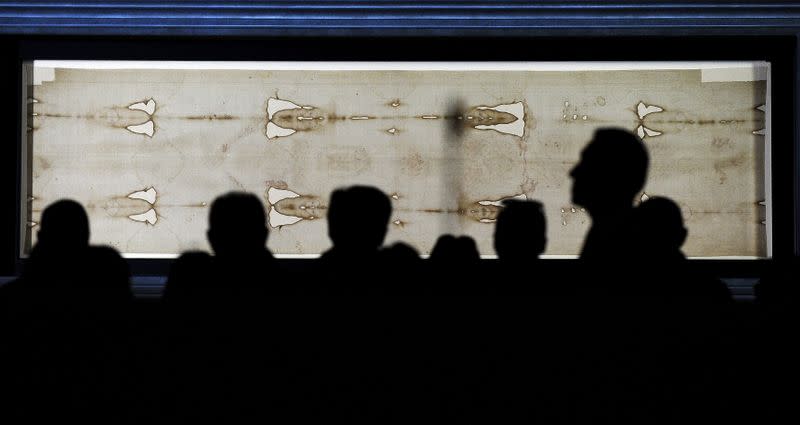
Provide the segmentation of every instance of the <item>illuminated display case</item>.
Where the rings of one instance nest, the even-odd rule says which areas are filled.
[[[95,126],[116,143],[130,143],[130,150],[109,150],[110,162],[126,159],[124,170],[138,169],[148,155],[161,151],[166,162],[202,146],[219,150],[212,155],[192,151],[188,157],[214,162],[222,157],[225,141],[196,145],[181,141],[244,131],[241,120],[187,120],[192,116],[252,115],[259,125],[241,143],[227,143],[230,157],[240,156],[242,147],[279,151],[299,141],[308,145],[312,160],[350,165],[358,162],[360,145],[369,154],[371,171],[386,166],[385,180],[402,173],[402,124],[441,147],[447,120],[400,120],[402,115],[463,116],[479,106],[511,123],[512,118],[524,122],[522,137],[472,125],[457,132],[465,147],[463,166],[451,179],[476,195],[454,202],[441,196],[429,203],[400,198],[422,182],[398,177],[395,181],[366,180],[395,195],[395,209],[465,209],[457,202],[481,206],[486,217],[443,213],[455,227],[430,219],[432,231],[463,231],[485,241],[493,202],[522,194],[546,201],[550,232],[574,232],[569,237],[551,237],[551,255],[570,255],[585,224],[563,195],[568,178],[552,176],[561,186],[548,193],[541,183],[532,194],[522,186],[525,167],[519,166],[520,139],[531,146],[559,142],[564,151],[528,158],[532,168],[565,172],[535,162],[558,156],[572,162],[593,127],[606,123],[641,133],[654,156],[650,185],[641,196],[664,194],[679,200],[728,199],[738,205],[687,206],[683,212],[693,236],[707,230],[710,235],[689,239],[688,254],[701,257],[756,258],[797,255],[797,152],[795,108],[796,9],[711,3],[682,8],[683,2],[579,2],[563,6],[534,2],[382,2],[366,9],[361,2],[311,2],[289,7],[289,3],[227,2],[225,9],[207,1],[158,6],[146,1],[133,5],[121,2],[93,2],[92,7],[53,1],[32,11],[18,6],[0,5],[2,23],[3,92],[6,102],[2,116],[7,141],[3,149],[5,191],[13,195],[3,208],[4,269],[11,275],[35,235],[28,230],[36,221],[36,212],[50,195],[90,193],[97,203],[118,196],[116,215],[106,222],[120,224],[120,234],[144,242],[147,233],[167,226],[175,215],[162,209],[209,200],[211,193],[191,197],[192,192],[163,188],[168,168],[149,165],[162,179],[142,178],[142,171],[126,171],[128,178],[105,178],[90,192],[78,187],[38,194],[37,185],[49,177],[41,160],[71,141],[81,140],[90,153],[71,164],[50,164],[73,173],[87,161],[99,161],[100,139],[80,139],[79,133]],[[246,94],[249,106],[229,110],[169,79],[181,75],[189,80],[209,71],[194,69],[148,70],[171,86],[172,93],[112,89],[120,71],[66,66],[75,61],[203,64],[261,64],[261,69],[224,70],[241,75],[278,72],[284,84],[263,84]],[[323,205],[330,188],[292,180],[285,172],[244,187],[260,195],[267,207],[291,221],[299,217],[280,212],[297,196],[317,196]],[[578,75],[563,66],[602,64],[639,68],[623,74],[655,72],[663,76],[632,77],[607,97],[615,68],[593,70],[593,75],[607,74],[604,81],[562,76],[565,90],[539,84],[532,75],[547,72]],[[414,85],[385,73],[431,72],[426,67],[452,63],[451,76],[426,93],[411,98],[396,87]],[[327,83],[343,92],[343,100],[324,90],[312,91],[291,83],[336,62],[353,67]],[[106,75],[109,90],[87,91],[84,103],[61,82],[86,83],[84,72]],[[280,245],[279,235],[324,227],[324,220],[305,219],[273,228],[273,250],[294,254]],[[201,235],[197,240],[130,249],[105,238],[126,253],[167,255],[184,247],[203,247]],[[297,133],[269,139],[269,98],[300,107],[276,112],[278,121],[293,118],[296,125],[273,121],[272,132]],[[392,225],[397,239],[427,221],[396,216]],[[372,84],[358,77],[383,71],[388,90],[365,92]],[[48,61],[54,78],[35,85],[36,61]],[[712,224],[693,225],[692,220],[722,212],[739,227],[730,227],[708,217]],[[506,171],[478,180],[504,156],[510,158]],[[428,164],[449,157],[432,149],[419,157]],[[727,262],[725,267],[734,274],[759,261]],[[237,188],[220,164],[213,175],[227,179],[219,189]],[[694,153],[674,146],[699,141],[709,150]],[[498,82],[524,81],[521,87],[495,93]],[[694,73],[695,90],[676,82],[686,72]],[[37,89],[58,99],[52,103],[35,103]],[[458,86],[458,72],[476,78],[471,87]],[[749,77],[712,81],[750,67]],[[267,180],[273,181],[273,194],[290,195],[272,204]],[[378,112],[392,120],[352,120]],[[192,229],[203,229],[203,214],[192,217]],[[439,166],[433,188],[447,186]],[[523,120],[507,107],[523,102]],[[245,167],[233,167],[233,179],[252,172]],[[130,260],[144,270],[160,261]],[[98,119],[74,119],[46,115],[93,115]],[[473,86],[496,84],[488,93],[476,93]],[[330,179],[329,184],[354,181],[341,174]],[[316,131],[301,131],[301,125],[320,124]],[[564,133],[571,144],[550,139]],[[267,67],[280,63],[289,68],[271,71]],[[324,248],[312,241],[308,254]],[[390,104],[398,99],[404,102],[397,112]],[[353,149],[338,152],[353,137]],[[744,91],[753,95],[749,102],[740,101]],[[63,133],[61,138],[43,136],[46,132]],[[430,103],[437,90],[448,91]],[[491,186],[512,180],[510,187]],[[681,69],[663,69],[669,63]],[[549,72],[536,67],[555,66]]]
[[[272,252],[286,257],[316,256],[330,247],[325,219],[330,191],[352,184],[372,184],[391,196],[394,210],[387,239],[407,242],[426,255],[439,235],[447,233],[472,235],[483,256],[493,256],[493,225],[505,199],[533,199],[543,202],[549,224],[547,257],[577,256],[591,221],[584,208],[571,204],[569,172],[596,128],[617,127],[637,133],[651,153],[649,179],[636,201],[666,195],[680,204],[690,236],[683,248],[690,257],[759,258],[771,256],[771,195],[766,170],[770,170],[770,66],[769,62],[596,62],[274,62],[36,61],[25,63],[26,99],[22,213],[22,255],[34,243],[41,210],[59,198],[75,199],[87,208],[95,242],[110,245],[132,258],[165,258],[190,250],[210,250],[205,240],[207,210],[216,196],[235,189],[259,194],[267,210]]]

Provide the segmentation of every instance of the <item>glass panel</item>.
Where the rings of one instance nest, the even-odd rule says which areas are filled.
[[[374,185],[391,196],[394,210],[387,241],[404,240],[427,254],[441,233],[466,234],[475,238],[482,255],[492,255],[493,222],[505,198],[528,198],[544,202],[548,223],[548,256],[577,255],[591,220],[584,210],[570,203],[570,171],[597,127],[621,127],[640,134],[652,155],[649,179],[638,199],[666,195],[681,204],[689,235],[683,251],[693,257],[763,257],[769,255],[767,164],[769,157],[769,64],[764,62],[403,63],[35,61],[27,65],[27,149],[24,155],[23,253],[36,241],[36,228],[42,209],[59,198],[72,198],[84,204],[90,216],[93,243],[112,245],[128,256],[166,257],[191,249],[208,249],[205,237],[208,209],[215,197],[231,189],[258,193],[267,208],[271,233],[268,247],[279,255],[316,255],[329,247],[325,218],[328,196],[334,188],[354,184]]]

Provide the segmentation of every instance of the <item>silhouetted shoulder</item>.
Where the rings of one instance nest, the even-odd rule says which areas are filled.
[[[130,285],[130,273],[128,264],[116,249],[108,246],[91,246],[87,251],[87,264],[84,283],[86,289],[109,302],[126,302],[132,299],[132,291]]]

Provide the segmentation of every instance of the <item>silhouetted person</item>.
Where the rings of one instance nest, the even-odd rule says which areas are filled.
[[[627,287],[635,283],[639,278],[621,266],[636,253],[633,225],[634,197],[643,187],[646,179],[649,159],[644,145],[636,135],[624,129],[607,128],[596,130],[592,139],[582,151],[580,161],[569,173],[572,180],[572,204],[584,207],[591,218],[592,224],[585,238],[580,256],[581,268],[571,271],[575,274],[573,282],[580,295],[616,295],[625,294]]]
[[[539,257],[545,250],[547,241],[546,232],[546,220],[541,203],[536,201],[506,200],[497,218],[493,239],[495,251],[498,257],[497,263],[491,266],[495,270],[492,274],[499,277],[493,284],[496,294],[510,295],[517,294],[549,293],[552,289],[545,283],[549,280],[545,275],[545,271],[538,261]],[[525,275],[526,279],[519,279],[519,275]]]
[[[356,255],[376,252],[383,242],[388,230],[388,223],[392,210],[389,198],[382,192],[374,187],[364,186],[352,186],[348,188],[335,190],[331,195],[328,214],[328,233],[334,247],[325,254]]]
[[[24,311],[31,314],[43,313],[56,315],[58,310],[64,310],[77,299],[78,295],[75,289],[85,285],[89,236],[89,222],[85,211],[81,205],[71,200],[59,200],[45,208],[42,213],[37,234],[38,240],[29,255],[20,278],[0,288],[0,304],[20,312]]]
[[[124,368],[123,346],[127,336],[128,307],[131,300],[127,263],[113,248],[89,246],[89,220],[83,207],[75,201],[61,200],[48,206],[41,214],[37,244],[32,250],[21,279],[4,288],[3,298],[14,307],[7,317],[10,332],[3,332],[13,348],[10,366],[14,372],[8,383],[18,393],[14,409],[24,414],[24,421],[48,420],[52,414],[64,418],[81,417],[85,422],[102,415],[95,401],[102,399],[104,406],[113,406],[120,400],[117,396],[122,387]],[[38,409],[37,406],[47,405],[48,409]]]
[[[447,234],[439,237],[432,250],[429,260],[434,263],[440,263],[448,266],[462,264],[460,265],[474,264],[480,262],[480,256],[474,239],[468,236],[461,236],[457,237]]]
[[[646,180],[649,159],[645,147],[639,138],[627,130],[609,128],[596,130],[593,138],[582,152],[580,162],[571,170],[570,175],[573,180],[572,189],[572,202],[585,208],[592,220],[592,225],[585,239],[581,255],[581,260],[596,261],[618,258],[632,252],[631,228],[635,194],[642,190]]]
[[[29,260],[19,284],[24,285],[27,291],[36,291],[35,297],[42,301],[50,299],[64,306],[71,303],[73,308],[81,308],[87,310],[102,310],[106,312],[117,310],[131,301],[132,295],[130,286],[128,264],[114,248],[103,246],[89,246],[89,222],[85,211],[81,205],[72,200],[60,200],[47,207],[42,214],[37,244],[32,250]]]
[[[88,247],[90,234],[88,217],[83,207],[77,202],[70,200],[59,200],[45,208],[41,216],[40,225],[37,235],[38,239],[37,247],[41,248],[69,250],[81,250]]]
[[[682,214],[679,206],[669,198],[663,197],[652,197],[639,205],[635,211],[636,232],[638,237],[638,250],[644,258],[655,261],[672,263],[685,258],[680,250],[688,235],[688,231],[684,226]]]
[[[371,293],[380,293],[384,290],[381,286],[387,270],[383,270],[382,257],[379,253],[379,249],[383,244],[388,228],[392,207],[388,196],[375,187],[357,185],[333,191],[331,195],[327,217],[328,225],[328,234],[333,246],[321,256],[318,263],[320,276],[323,280],[318,283],[322,293],[333,294],[365,295]]]
[[[253,194],[238,192],[230,192],[215,199],[211,206],[209,217],[209,228],[207,232],[207,237],[216,257],[225,259],[258,258],[269,254],[266,248],[268,233],[264,208],[260,200]]]
[[[272,255],[266,247],[268,232],[265,210],[261,200],[252,193],[230,192],[217,197],[210,206],[209,225],[206,235],[214,255],[198,252],[184,253],[172,266],[164,292],[164,305],[167,309],[163,352],[171,356],[163,360],[170,375],[162,378],[165,395],[175,399],[177,422],[205,423],[234,422],[256,422],[256,406],[265,406],[264,411],[271,412],[277,396],[272,390],[288,391],[270,351],[275,347],[267,341],[275,337],[269,316],[282,305],[284,297],[274,296],[292,293],[292,282],[287,282]],[[256,385],[262,388],[257,392],[246,390]],[[274,372],[266,376],[267,369]]]
[[[29,259],[25,266],[22,278],[26,285],[55,287],[74,286],[84,277],[79,275],[83,268],[85,257],[89,244],[90,233],[88,217],[83,207],[77,202],[70,200],[59,200],[48,206],[42,213],[37,234],[38,241],[31,251]]]
[[[214,284],[214,274],[212,268],[212,256],[206,252],[196,251],[182,253],[179,258],[174,261],[170,268],[168,278],[162,294],[162,300],[167,303],[178,303],[185,301],[202,292],[210,291]]]
[[[230,192],[215,199],[210,208],[207,238],[214,253],[213,258],[202,253],[193,252],[182,255],[173,265],[165,290],[166,300],[174,300],[183,296],[191,297],[195,296],[208,297],[236,295],[245,297],[259,293],[284,293],[287,289],[272,255],[266,247],[268,232],[265,210],[261,201],[254,195],[242,192]]]
[[[430,276],[448,276],[448,279],[441,280],[437,279],[429,279],[436,293],[443,295],[470,295],[485,294],[492,291],[480,279],[481,265],[479,252],[475,240],[468,236],[462,236],[456,237],[452,235],[446,234],[438,238],[432,250],[428,260],[431,269]]]
[[[383,248],[381,252],[400,263],[410,264],[414,264],[421,260],[418,251],[408,244],[403,242],[396,242],[391,245]]]
[[[681,250],[688,234],[680,207],[673,201],[664,197],[651,197],[635,208],[634,217],[637,255],[631,259],[638,271],[639,279],[627,288],[626,294],[645,296],[633,302],[647,305],[637,316],[640,327],[660,337],[652,338],[653,352],[661,352],[664,376],[668,378],[663,385],[668,386],[674,390],[674,399],[664,401],[680,414],[691,415],[699,419],[717,417],[722,411],[719,406],[725,401],[741,396],[741,391],[735,389],[737,381],[747,375],[743,373],[735,378],[729,373],[731,367],[743,371],[739,366],[727,363],[727,352],[743,352],[742,347],[731,346],[727,335],[739,335],[743,329],[739,329],[732,309],[733,299],[727,286],[719,279],[697,268],[689,262]],[[649,339],[642,337],[643,342]]]
[[[60,200],[44,208],[41,216],[37,233],[38,241],[31,251],[20,278],[0,288],[0,308],[21,340],[11,345],[23,349],[29,344],[33,347],[48,343],[48,338],[59,338],[72,332],[74,328],[72,318],[75,300],[81,298],[77,288],[84,284],[89,236],[89,222],[85,211],[81,205],[71,200]],[[35,336],[31,341],[26,340]]]
[[[507,200],[503,202],[504,208],[500,211],[495,224],[494,239],[494,248],[500,262],[506,267],[512,267],[522,265],[527,265],[538,260],[539,256],[544,252],[547,243],[546,230],[546,220],[541,203],[536,201]]]
[[[465,266],[469,265],[473,265],[479,262],[481,258],[475,240],[468,236],[464,236],[442,235],[437,239],[430,256],[429,261],[436,264],[441,264],[448,267],[455,265]]]
[[[132,299],[127,263],[114,248],[101,246],[89,247],[89,222],[85,211],[81,205],[71,200],[60,200],[47,207],[42,213],[37,244],[32,250],[21,279],[7,286],[8,294],[33,314],[40,310],[40,314],[99,315],[95,318],[102,318],[111,312],[115,314],[122,313]]]
[[[636,207],[634,216],[637,257],[644,273],[642,281],[636,287],[631,288],[633,292],[648,295],[690,297],[699,297],[720,302],[728,302],[732,300],[730,292],[726,285],[718,279],[710,276],[704,276],[691,270],[688,261],[681,250],[689,232],[684,226],[681,208],[670,199],[662,197],[652,197]]]
[[[399,295],[422,295],[427,289],[422,279],[419,278],[423,270],[424,263],[416,249],[406,243],[400,242],[395,242],[389,246],[385,247],[380,250],[380,254],[381,262],[387,265],[392,272],[386,275],[387,293]]]
[[[5,341],[0,348],[2,356],[0,375],[4,375],[7,388],[15,388],[8,394],[14,397],[6,403],[7,409],[0,413],[9,424],[24,417],[30,422],[35,403],[46,403],[57,400],[53,394],[40,390],[36,378],[44,374],[42,370],[60,372],[56,366],[51,366],[50,353],[63,354],[64,331],[71,331],[71,323],[66,323],[70,312],[65,308],[74,283],[78,282],[89,240],[89,226],[86,214],[81,205],[71,200],[60,200],[46,207],[42,213],[37,231],[38,241],[31,251],[20,277],[0,288],[0,329]]]

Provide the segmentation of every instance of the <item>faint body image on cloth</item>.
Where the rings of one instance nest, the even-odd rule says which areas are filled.
[[[269,248],[278,255],[315,255],[329,248],[325,219],[328,197],[333,189],[354,184],[376,185],[393,199],[393,215],[386,243],[402,240],[427,254],[442,233],[471,235],[483,255],[491,255],[493,224],[505,199],[535,199],[543,202],[548,222],[548,255],[576,255],[591,220],[583,209],[570,204],[568,173],[597,127],[620,127],[636,132],[644,141],[652,158],[648,182],[640,197],[667,196],[679,202],[689,234],[684,250],[691,257],[762,257],[768,255],[768,203],[764,184],[769,138],[768,64],[759,62],[677,63],[390,63],[60,62],[35,61],[26,65],[27,90],[26,151],[23,161],[22,252],[36,242],[36,225],[43,208],[60,198],[71,198],[84,205],[90,217],[93,243],[110,245],[129,256],[168,256],[192,249],[208,249],[205,234],[209,204],[217,196],[232,189],[258,194],[267,209],[270,228]]]

